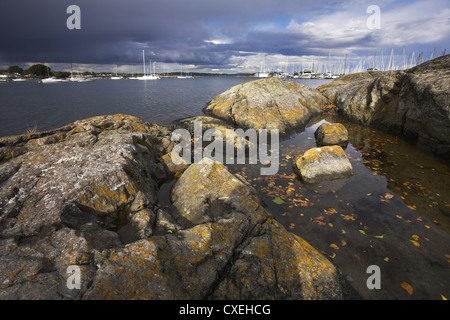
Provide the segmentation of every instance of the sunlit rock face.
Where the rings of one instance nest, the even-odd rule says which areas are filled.
[[[314,115],[321,113],[323,109],[330,104],[329,100],[322,95],[316,90],[299,83],[284,81],[278,78],[267,78],[237,85],[229,89],[212,100],[204,110],[206,113],[231,122],[238,127],[260,129],[278,129],[283,134],[302,126]]]

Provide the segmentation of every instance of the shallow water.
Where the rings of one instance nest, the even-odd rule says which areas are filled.
[[[260,176],[258,165],[230,165],[230,171],[245,176],[261,195],[269,210],[288,230],[302,237],[325,254],[339,269],[356,290],[366,299],[439,299],[450,296],[450,254],[449,217],[444,214],[450,198],[449,177],[449,164],[417,149],[407,141],[387,133],[350,123],[336,116],[314,118],[305,131],[294,135],[282,142],[280,147],[281,165],[278,174],[273,176]],[[349,131],[350,142],[345,151],[353,165],[354,174],[350,178],[313,184],[306,184],[299,180],[292,170],[293,159],[307,150],[315,147],[314,132],[323,121],[343,123]],[[381,289],[368,290],[366,283],[370,275],[366,271],[370,265],[380,266],[381,275]]]

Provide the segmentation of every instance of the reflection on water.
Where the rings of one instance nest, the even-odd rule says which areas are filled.
[[[437,159],[417,149],[401,138],[345,121],[334,116],[313,119],[306,130],[280,143],[280,170],[276,176],[260,176],[258,167],[247,165],[230,165],[230,171],[244,175],[261,195],[271,212],[286,228],[302,237],[327,255],[340,269],[347,279],[365,299],[439,299],[450,296],[450,245],[448,208],[450,196],[448,163]],[[292,161],[298,155],[315,146],[314,131],[324,121],[344,123],[349,132],[350,142],[345,151],[353,166],[354,174],[351,178],[308,185],[297,179],[292,169]],[[369,275],[365,272],[370,264],[381,267],[381,290],[367,290],[366,282]]]

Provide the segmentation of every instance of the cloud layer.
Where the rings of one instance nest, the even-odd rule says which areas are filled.
[[[2,15],[0,22],[1,33],[0,64],[35,62],[95,64],[100,65],[134,65],[140,62],[142,49],[146,49],[147,57],[168,68],[181,64],[188,65],[197,70],[213,69],[235,71],[258,67],[265,58],[266,63],[283,65],[288,55],[291,62],[301,63],[317,56],[327,56],[330,48],[334,56],[367,57],[383,49],[387,52],[393,47],[399,54],[404,46],[409,51],[424,51],[426,56],[436,47],[440,53],[450,41],[450,10],[443,1],[398,1],[382,0],[377,3],[381,10],[381,29],[371,30],[367,28],[366,21],[369,16],[366,11],[372,1],[351,1],[245,0],[154,0],[150,1],[138,0],[89,0],[61,1],[43,0],[34,1],[14,0],[2,0],[0,4]],[[81,7],[81,30],[68,30],[66,26],[67,15],[66,10],[71,3]]]

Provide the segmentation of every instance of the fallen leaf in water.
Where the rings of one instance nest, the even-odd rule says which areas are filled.
[[[389,193],[386,193],[385,195],[385,199],[389,199],[388,200],[393,198],[395,196]]]
[[[415,240],[417,241],[419,238],[419,236],[417,235],[412,235],[411,237]]]
[[[279,205],[283,204],[284,203],[286,202],[284,201],[279,197],[277,197],[271,201],[273,201],[273,202]]]
[[[359,232],[365,235],[366,235],[365,231],[363,230],[359,230]]]
[[[420,243],[418,243],[418,242],[414,240],[410,240],[416,247],[420,247]]]
[[[442,225],[436,220],[432,220],[433,223],[439,226]]]
[[[326,225],[325,221],[324,223],[323,221],[324,217],[322,216],[320,216],[315,218],[314,217],[313,222],[318,224],[322,226]]]
[[[345,240],[341,240],[341,246],[345,246],[347,244]]]
[[[409,295],[412,295],[413,294],[413,290],[412,286],[408,283],[406,282],[402,282],[400,286],[405,290],[407,291]]]
[[[402,219],[403,219],[403,217],[399,215],[396,215],[397,218]]]
[[[345,220],[352,220],[354,221],[355,219],[353,215],[342,215],[341,213],[341,215],[344,219]]]
[[[331,215],[337,213],[336,209],[332,208],[331,208],[327,210],[324,210],[327,215]]]
[[[352,255],[358,260],[360,261],[362,259],[356,254]]]
[[[337,250],[340,248],[335,244],[331,244],[330,247]]]
[[[385,256],[384,261],[388,262],[390,260],[388,259],[390,258],[386,257]]]
[[[445,296],[441,295],[442,300],[448,300]]]

